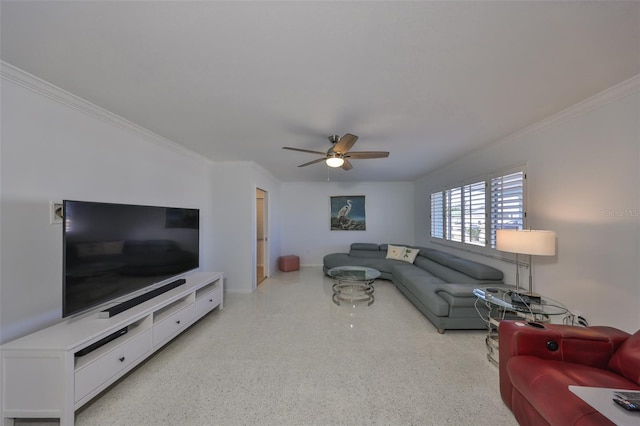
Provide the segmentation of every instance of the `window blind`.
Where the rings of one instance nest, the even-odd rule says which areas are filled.
[[[490,217],[491,247],[495,249],[496,235],[496,230],[501,229],[523,229],[525,216],[524,197],[524,187],[526,175],[523,170],[506,175],[493,177],[491,178]]]
[[[443,207],[444,203],[443,198],[443,192],[431,193],[431,237],[436,238],[442,239],[444,235],[443,236],[444,224],[444,214]]]
[[[463,199],[464,213],[464,242],[475,245],[484,246],[486,241],[485,229],[486,213],[485,189],[486,185],[485,181],[481,181],[463,186],[464,201]]]
[[[447,224],[448,224],[447,228],[446,239],[452,241],[461,242],[463,229],[462,220],[462,194],[461,187],[457,187],[445,191],[446,210]]]

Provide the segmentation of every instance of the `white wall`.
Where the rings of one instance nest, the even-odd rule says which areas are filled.
[[[268,192],[269,242],[269,271],[274,270],[280,252],[279,223],[277,219],[279,200],[279,188],[280,182],[262,168],[251,162],[219,162],[213,172],[213,180],[216,184],[214,190],[214,206],[215,224],[222,247],[217,260],[224,268],[226,290],[232,292],[250,292],[256,288],[256,238],[257,234],[256,219],[256,188],[260,188]]]
[[[222,264],[215,262],[215,244],[219,239],[214,221],[212,167],[210,162],[134,130],[122,121],[107,122],[109,115],[91,114],[97,111],[83,101],[34,79],[2,66],[1,184],[0,249],[2,253],[0,264],[0,343],[61,320],[62,276],[62,225],[49,225],[49,201],[67,199],[191,207],[201,209],[201,270],[211,270]]]
[[[352,242],[394,243],[414,244],[414,193],[413,184],[404,182],[396,183],[373,182],[365,183],[329,182],[318,183],[300,182],[298,183],[283,183],[281,189],[281,221],[282,237],[281,246],[283,255],[293,254],[299,256],[302,265],[322,265],[323,255],[335,252],[347,252]],[[346,195],[365,195],[366,231],[330,231],[330,196],[343,196]]]
[[[611,325],[633,333],[640,328],[640,98],[638,89],[640,78],[636,78],[595,97],[512,137],[469,155],[432,174],[426,176],[416,182],[416,241],[423,245],[429,245],[427,213],[430,190],[468,178],[479,176],[520,163],[528,163],[528,224],[533,229],[549,229],[557,232],[557,256],[533,258],[534,290],[558,300],[587,318],[591,324]],[[464,256],[495,265],[507,273],[507,282],[515,283],[515,265],[464,253]],[[527,281],[528,271],[523,269],[521,278]]]

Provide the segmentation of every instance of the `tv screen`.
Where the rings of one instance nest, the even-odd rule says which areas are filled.
[[[63,200],[63,317],[78,313],[169,279],[199,267],[199,209],[193,209]]]

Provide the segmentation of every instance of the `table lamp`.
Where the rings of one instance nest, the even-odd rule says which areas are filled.
[[[546,230],[511,230],[501,229],[496,231],[496,249],[501,251],[515,253],[516,255],[516,292],[523,295],[530,296],[537,296],[532,290],[532,274],[531,255],[555,255],[556,249],[556,236],[555,232]],[[520,293],[519,270],[518,254],[524,254],[529,256],[529,284],[528,293]]]

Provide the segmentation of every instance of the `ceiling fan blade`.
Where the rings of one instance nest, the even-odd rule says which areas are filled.
[[[352,169],[353,166],[352,165],[346,158],[344,158],[344,162],[342,166],[340,167],[344,170],[348,170]]]
[[[354,152],[350,152],[345,156],[352,159],[367,159],[382,158],[386,158],[389,156],[389,152],[379,151],[358,151]]]
[[[343,154],[347,153],[353,146],[358,139],[358,136],[347,133],[336,143],[332,149],[333,151],[338,153]]]
[[[326,155],[326,153],[324,152],[315,151],[297,148],[289,147],[282,147],[282,149],[285,149],[295,151],[310,153],[321,155]]]
[[[320,162],[324,161],[327,159],[323,157],[324,158],[317,159],[300,165],[297,167],[303,167]]]

